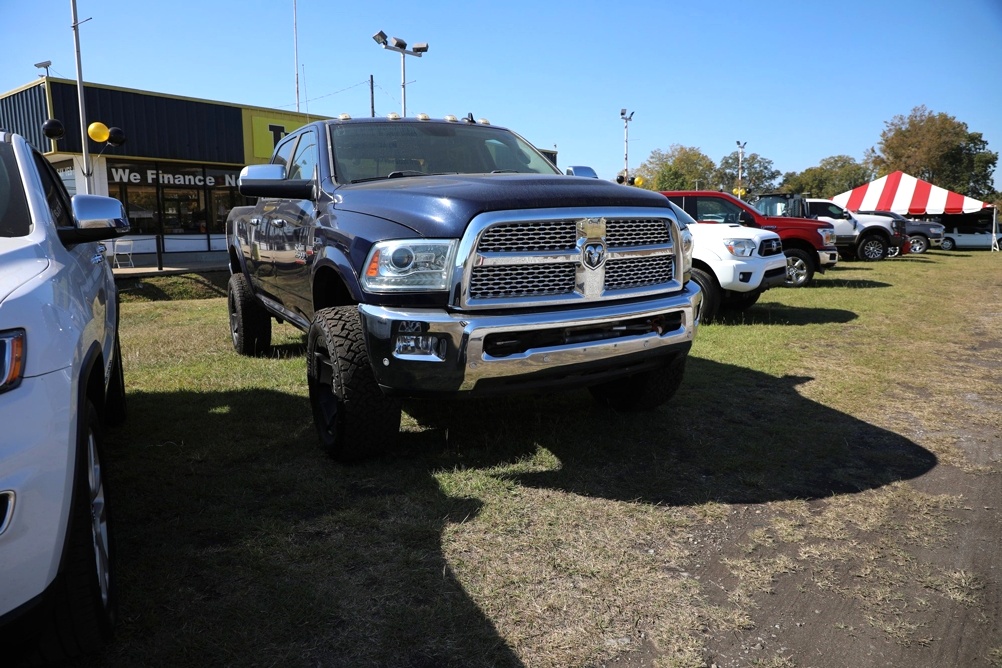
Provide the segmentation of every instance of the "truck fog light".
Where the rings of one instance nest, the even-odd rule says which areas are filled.
[[[431,358],[443,360],[445,356],[447,343],[446,339],[431,335],[411,335],[398,335],[395,341],[394,356],[400,358]]]

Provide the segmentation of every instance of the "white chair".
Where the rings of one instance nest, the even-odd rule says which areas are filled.
[[[127,240],[113,240],[114,267],[135,267],[132,257],[133,240],[125,239]]]

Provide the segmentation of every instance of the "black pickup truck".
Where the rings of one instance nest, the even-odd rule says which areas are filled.
[[[243,355],[267,354],[271,344],[271,318],[292,323],[307,334],[307,377],[310,401],[321,443],[334,458],[348,461],[372,455],[398,434],[402,397],[453,397],[588,386],[594,396],[618,409],[651,409],[670,399],[678,389],[698,323],[701,294],[690,278],[692,237],[661,195],[604,181],[565,176],[518,134],[471,118],[434,120],[425,117],[324,120],[308,124],[280,140],[269,164],[244,167],[239,180],[240,193],[258,198],[256,205],[233,209],[227,224],[231,276],[227,295],[233,345]]]

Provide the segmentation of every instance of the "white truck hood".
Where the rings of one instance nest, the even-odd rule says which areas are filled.
[[[23,237],[16,238],[0,238],[0,305],[12,293],[24,284],[47,269],[51,260],[43,257],[37,244]]]

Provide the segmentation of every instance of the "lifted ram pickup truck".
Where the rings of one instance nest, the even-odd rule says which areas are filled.
[[[772,231],[780,236],[787,261],[787,277],[784,285],[791,287],[802,287],[811,283],[815,273],[822,273],[837,263],[838,253],[835,244],[835,234],[833,225],[815,220],[765,215],[747,203],[727,193],[715,191],[670,191],[663,194],[699,222],[718,223],[733,223]]]
[[[234,208],[227,221],[231,276],[228,291],[230,329],[237,352],[252,355],[269,351],[272,318],[291,323],[307,334],[307,384],[319,440],[330,455],[341,461],[373,456],[399,433],[402,397],[455,397],[588,386],[594,398],[620,410],[653,409],[676,393],[699,322],[702,294],[691,276],[692,236],[660,194],[598,180],[562,175],[539,151],[513,132],[472,118],[391,117],[325,120],[308,124],[280,140],[269,164],[245,166],[238,181],[241,194],[259,198],[255,206]]]

